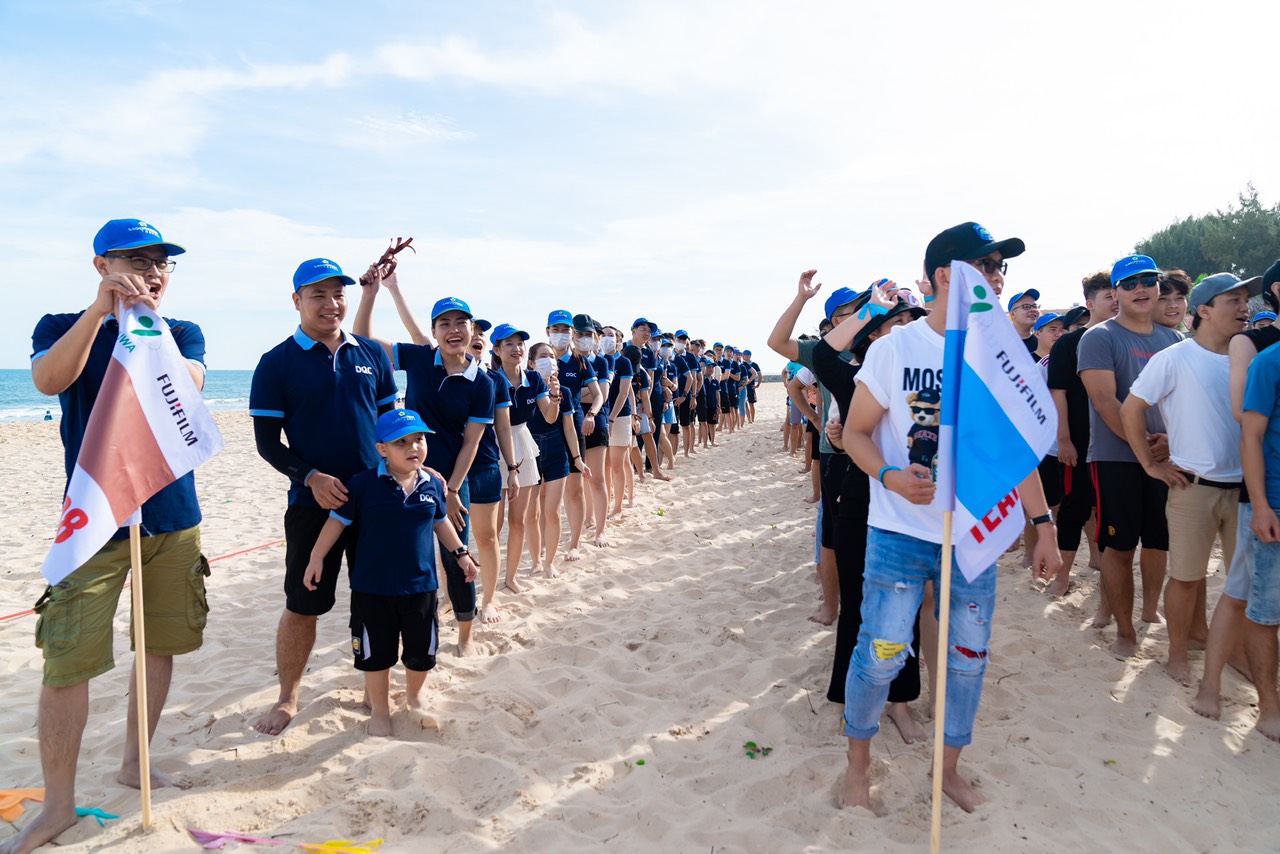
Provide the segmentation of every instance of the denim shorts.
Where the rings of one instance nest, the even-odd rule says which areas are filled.
[[[1233,558],[1230,564],[1222,593],[1240,601],[1248,601],[1250,588],[1250,573],[1249,562],[1251,555],[1251,537],[1252,507],[1251,503],[1241,503],[1238,508],[1236,542]]]
[[[845,736],[867,741],[876,734],[890,685],[910,656],[916,615],[923,600],[925,582],[932,581],[939,587],[942,545],[869,526],[865,569],[861,627],[846,679],[846,706],[843,718]],[[947,667],[947,698],[944,727],[944,744],[953,748],[969,745],[983,687],[995,600],[997,571],[994,565],[969,583],[953,561],[951,576],[950,633]]]
[[[474,461],[468,473],[467,479],[470,495],[470,502],[476,504],[497,504],[501,499],[503,484],[502,470],[499,462],[486,462]]]
[[[539,450],[537,461],[538,468],[543,484],[566,478],[569,472],[569,458],[567,446],[561,428],[544,433],[532,433]]]
[[[1260,625],[1275,626],[1280,625],[1280,543],[1263,543],[1251,529],[1248,534],[1249,567],[1250,585],[1245,613],[1248,619]]]

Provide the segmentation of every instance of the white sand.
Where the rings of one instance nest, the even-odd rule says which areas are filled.
[[[211,616],[203,650],[179,660],[172,693],[152,748],[156,767],[187,776],[194,788],[155,792],[156,830],[139,834],[139,795],[112,782],[120,757],[130,657],[121,608],[116,670],[95,680],[79,775],[78,802],[122,815],[103,829],[87,818],[59,838],[63,850],[195,851],[185,827],[304,841],[385,837],[384,851],[592,850],[677,851],[923,850],[928,844],[931,743],[906,747],[888,723],[875,742],[874,795],[882,814],[834,808],[845,764],[838,707],[825,701],[834,633],[806,621],[817,600],[811,565],[814,509],[803,502],[809,483],[780,449],[781,386],[764,387],[757,425],[676,469],[676,483],[641,486],[628,524],[610,531],[617,548],[595,550],[556,581],[533,580],[520,598],[500,592],[505,621],[476,631],[484,656],[462,661],[446,653],[428,681],[439,731],[398,716],[394,739],[366,738],[358,675],[349,664],[346,595],[325,619],[304,685],[305,709],[281,738],[258,737],[248,726],[275,696],[273,637],[281,605],[281,546],[215,562],[210,582]],[[1275,850],[1275,791],[1280,749],[1252,732],[1254,692],[1233,671],[1226,673],[1223,722],[1201,720],[1187,707],[1191,693],[1163,675],[1164,628],[1149,629],[1138,661],[1121,664],[1105,651],[1113,635],[1088,629],[1097,575],[1086,571],[1063,603],[1036,592],[1012,556],[1002,574],[991,660],[974,743],[963,764],[989,801],[971,816],[945,805],[943,839],[948,850]],[[0,576],[0,617],[30,607],[44,587],[37,570],[52,535],[62,487],[61,449],[54,424],[0,426],[1,542],[8,557]],[[213,558],[280,538],[286,483],[256,456],[247,415],[220,414],[228,450],[198,473],[206,554]],[[0,621],[0,659],[5,677],[0,712],[0,788],[41,786],[35,723],[41,663],[32,641],[34,616]],[[749,740],[774,748],[768,758],[746,759],[741,745]],[[456,637],[450,614],[443,616],[443,640]],[[1210,578],[1210,603],[1221,591],[1221,575]]]

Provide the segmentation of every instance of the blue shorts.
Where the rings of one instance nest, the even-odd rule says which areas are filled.
[[[500,463],[496,462],[488,462],[474,461],[468,473],[467,482],[470,493],[470,502],[476,504],[497,504],[501,499],[503,480]]]
[[[740,414],[745,415],[746,411],[747,395],[747,391],[745,387],[738,390],[737,407]]]
[[[1280,625],[1280,543],[1263,543],[1251,529],[1248,535],[1249,566],[1250,586],[1245,614],[1249,620],[1260,625],[1273,626]]]
[[[670,403],[667,403],[663,411],[662,418],[662,424],[667,425],[677,424],[677,418],[674,405]]]
[[[543,483],[549,483],[566,478],[570,471],[568,449],[561,428],[545,433],[532,433],[539,450],[537,460],[538,470]]]
[[[805,416],[793,402],[788,398],[787,402],[788,410],[788,423],[794,426],[798,426],[806,422]]]

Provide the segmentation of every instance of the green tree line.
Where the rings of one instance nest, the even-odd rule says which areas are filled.
[[[1136,244],[1136,253],[1150,256],[1164,269],[1182,268],[1194,279],[1221,271],[1230,271],[1243,278],[1263,273],[1280,255],[1280,203],[1270,207],[1263,205],[1254,186],[1250,182],[1238,198],[1238,204],[1201,216],[1191,216],[1175,222]]]

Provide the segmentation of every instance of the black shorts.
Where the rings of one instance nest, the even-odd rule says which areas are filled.
[[[712,402],[706,406],[705,421],[709,424],[716,425],[719,421],[719,410]]]
[[[1056,456],[1046,456],[1038,466],[1038,471],[1048,507],[1052,508],[1060,506],[1063,492],[1062,468]]]
[[[324,559],[322,575],[316,590],[308,590],[303,581],[312,549],[322,529],[330,517],[329,512],[318,507],[302,505],[292,505],[287,508],[284,519],[284,533],[286,542],[284,591],[286,596],[286,609],[296,614],[308,616],[318,616],[328,613],[334,606],[342,556],[346,553],[348,570],[354,557],[355,543],[354,525],[346,527],[337,542]]]
[[[695,412],[696,420],[700,422],[705,422],[708,420],[707,415],[707,405],[705,395],[699,395],[696,401]]]
[[[747,392],[747,402],[752,404],[757,403],[756,390],[755,386],[749,386]]]
[[[666,425],[669,429],[669,434],[676,436],[680,435],[680,423],[674,423],[672,424]]]
[[[585,436],[583,440],[585,449],[590,449],[600,447],[606,447],[608,443],[609,430],[607,425],[602,429],[597,421],[597,425],[590,436]]]
[[[693,421],[693,414],[690,400],[686,397],[676,408],[677,419],[680,427],[687,427],[691,425]]]
[[[1168,484],[1150,477],[1137,462],[1091,462],[1096,492],[1098,525],[1097,542],[1104,548],[1123,552],[1135,549],[1139,544],[1148,549],[1167,551],[1169,538],[1165,508],[1168,492]]]
[[[437,590],[413,594],[387,596],[351,591],[351,625],[354,666],[359,671],[374,672],[390,669],[399,658],[407,670],[425,672],[435,668],[438,645]]]
[[[733,410],[736,404],[736,395],[731,395],[731,393],[726,391],[720,391],[720,411],[724,413],[728,413]]]

